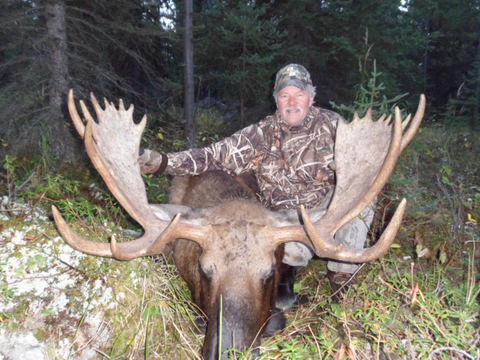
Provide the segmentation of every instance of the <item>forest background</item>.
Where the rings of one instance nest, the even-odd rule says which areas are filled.
[[[274,110],[272,91],[275,73],[283,65],[294,62],[303,64],[310,71],[317,90],[317,105],[331,107],[330,103],[353,104],[360,86],[365,86],[371,77],[375,62],[385,96],[391,100],[402,94],[400,104],[411,108],[420,93],[426,93],[429,105],[429,121],[439,121],[474,127],[479,123],[480,83],[480,13],[478,0],[384,0],[365,0],[231,1],[204,0],[193,2],[193,20],[194,86],[192,90],[198,119],[205,108],[218,109],[221,114],[225,134],[257,121]],[[171,0],[143,1],[57,1],[3,0],[0,7],[0,156],[48,153],[62,162],[73,163],[73,158],[79,151],[79,141],[73,133],[65,113],[66,91],[73,87],[80,98],[91,92],[109,99],[123,98],[126,102],[135,104],[138,111],[150,114],[149,129],[158,131],[174,125],[185,131],[185,118],[182,111],[184,96],[184,2]],[[197,133],[205,130],[201,120],[197,119]]]
[[[421,93],[427,94],[427,112],[420,132],[404,153],[378,203],[371,239],[382,231],[400,197],[408,198],[408,210],[395,244],[385,257],[362,268],[346,304],[333,304],[323,262],[312,262],[296,283],[296,291],[311,300],[288,314],[288,328],[262,343],[260,359],[480,359],[480,229],[480,131],[480,0],[195,0],[117,0],[0,0],[0,256],[0,357],[11,359],[89,359],[172,359],[198,358],[202,337],[194,329],[195,310],[187,290],[172,265],[141,258],[127,263],[84,256],[68,247],[58,235],[49,210],[54,203],[73,227],[98,242],[114,233],[124,241],[129,230],[140,228],[122,211],[89,162],[66,112],[66,94],[71,87],[79,99],[87,99],[90,92],[110,100],[120,99],[135,106],[134,118],[139,119],[146,112],[149,119],[142,146],[166,152],[183,150],[195,144],[201,146],[220,139],[276,110],[272,95],[275,73],[287,63],[300,63],[308,69],[317,88],[316,104],[342,113],[348,119],[372,105],[376,113],[390,111],[396,105],[413,113]],[[144,176],[151,202],[167,202],[168,177]],[[248,350],[234,358],[251,359],[258,355]],[[189,5],[193,5],[191,27],[188,12]]]

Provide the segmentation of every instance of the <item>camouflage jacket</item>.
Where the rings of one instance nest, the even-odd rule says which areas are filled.
[[[256,176],[261,192],[260,197],[264,205],[272,209],[295,208],[302,204],[308,208],[319,205],[326,194],[335,184],[335,176],[333,168],[333,155],[336,127],[340,115],[331,111],[312,106],[302,125],[291,128],[282,121],[278,112],[233,134],[229,137],[203,148],[168,154],[168,165],[165,171],[172,175],[197,175],[208,170],[222,170],[235,175],[252,170]]]

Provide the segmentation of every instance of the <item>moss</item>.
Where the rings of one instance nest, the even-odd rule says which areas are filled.
[[[35,338],[40,342],[44,342],[51,338],[51,334],[49,332],[46,328],[38,328],[34,333]]]
[[[8,326],[10,330],[15,330],[21,327],[23,323],[28,317],[27,309],[28,311],[29,301],[26,299],[18,299],[18,301],[14,308],[6,312],[7,319],[9,320],[8,323],[1,325]]]

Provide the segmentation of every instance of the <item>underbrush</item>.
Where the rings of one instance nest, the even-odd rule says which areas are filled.
[[[406,150],[379,202],[377,215],[372,232],[374,239],[381,232],[401,198],[406,197],[408,201],[407,213],[395,244],[384,258],[362,267],[345,302],[336,305],[330,297],[331,291],[325,277],[326,267],[322,261],[313,261],[302,271],[295,290],[309,298],[309,302],[289,310],[287,327],[272,337],[263,339],[259,355],[252,350],[232,353],[236,359],[480,359],[480,306],[479,301],[480,283],[480,168],[477,161],[480,148],[479,134],[459,129],[451,131],[439,126],[425,126]],[[198,315],[185,284],[179,277],[171,261],[162,257],[142,259],[126,262],[83,256],[70,260],[61,254],[77,255],[59,239],[49,214],[51,204],[56,205],[74,229],[92,240],[107,241],[115,233],[120,241],[131,239],[130,230],[140,230],[120,207],[91,168],[53,175],[40,165],[33,165],[16,158],[6,158],[3,171],[0,234],[0,331],[0,338],[13,333],[17,338],[31,334],[47,359],[76,359],[88,349],[93,349],[90,359],[198,359],[203,337],[196,329],[194,320]],[[145,176],[151,202],[166,202],[167,177]],[[26,285],[40,278],[52,278],[50,292],[37,293],[35,289],[18,290],[18,284]],[[54,289],[61,279],[67,283],[61,292]]]

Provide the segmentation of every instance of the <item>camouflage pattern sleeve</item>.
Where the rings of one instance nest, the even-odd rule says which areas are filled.
[[[228,173],[237,175],[253,168],[256,158],[260,156],[260,148],[263,141],[263,131],[257,124],[253,124],[220,141],[203,148],[195,148],[180,152],[168,154],[168,164],[166,170],[168,174],[177,176],[198,175],[209,170],[222,170]]]
[[[258,182],[260,190],[260,199],[265,206],[272,209],[295,208],[302,204],[309,208],[318,206],[329,191],[333,189],[335,182],[334,150],[336,126],[341,117],[337,113],[316,107],[312,107],[301,126],[291,127],[284,123],[278,113],[267,117],[256,124],[246,127],[227,138],[206,147],[168,154],[167,173],[177,176],[197,175],[209,170],[222,170],[232,175],[236,175],[252,170]]]

